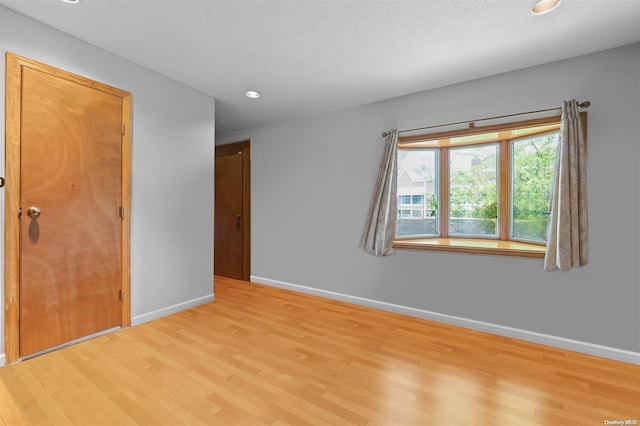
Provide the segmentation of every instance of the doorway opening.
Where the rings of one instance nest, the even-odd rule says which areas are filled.
[[[250,140],[217,146],[215,150],[215,207],[214,230],[214,274],[246,281],[250,280],[251,225],[250,180]]]

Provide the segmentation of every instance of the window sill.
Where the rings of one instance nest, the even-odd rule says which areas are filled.
[[[424,239],[400,240],[393,241],[393,248],[439,251],[458,252],[476,254],[483,254],[540,258],[544,258],[546,249],[546,246],[519,242],[484,239],[441,238],[440,238],[428,238]]]

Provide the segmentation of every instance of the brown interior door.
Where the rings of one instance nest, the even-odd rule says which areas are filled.
[[[38,70],[25,67],[22,73],[20,203],[21,212],[19,228],[20,268],[19,298],[20,302],[20,353],[22,357],[118,326],[121,322],[122,305],[119,294],[122,287],[121,218],[119,212],[121,203],[122,133],[123,101],[121,97]]]
[[[237,279],[245,279],[243,275],[243,163],[243,155],[240,151],[229,155],[217,156],[215,160],[215,213],[214,274]]]

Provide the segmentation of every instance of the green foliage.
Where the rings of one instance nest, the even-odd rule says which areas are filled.
[[[474,208],[472,213],[472,217],[479,218],[497,218],[498,214],[497,202],[493,202],[489,204],[484,204]]]
[[[514,175],[513,184],[514,188],[513,205],[513,235],[529,239],[545,240],[551,199],[551,195],[557,149],[557,134],[552,134],[519,141],[514,143]]]
[[[514,220],[533,220],[547,215],[550,209],[550,201],[555,161],[557,150],[557,138],[554,134],[524,140],[514,143],[514,177],[513,181],[514,189],[513,205],[514,209]]]
[[[428,201],[428,205],[427,203],[428,208],[433,210],[436,211],[437,211],[438,207],[438,202],[435,196],[436,195],[431,194],[431,196]],[[428,195],[427,193],[425,196]]]
[[[497,156],[495,146],[485,147],[474,147],[456,150],[457,157],[461,159],[466,158],[471,162],[470,168],[463,168],[453,171],[450,178],[450,193],[451,213],[452,217],[497,218],[498,193],[497,188]]]

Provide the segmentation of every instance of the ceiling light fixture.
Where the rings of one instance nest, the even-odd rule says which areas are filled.
[[[255,99],[260,97],[261,96],[259,92],[253,90],[249,90],[245,92],[245,95],[250,98]]]
[[[531,9],[533,13],[537,15],[546,13],[551,11],[559,5],[561,0],[540,0]]]
[[[76,4],[80,2],[80,0],[62,0],[63,2],[71,4]]]

